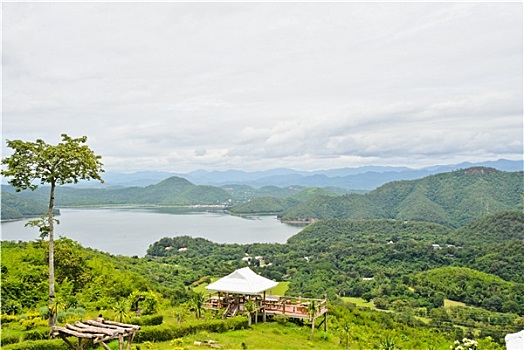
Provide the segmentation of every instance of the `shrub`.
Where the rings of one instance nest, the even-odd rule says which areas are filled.
[[[153,316],[148,316],[136,317],[131,319],[129,323],[142,326],[146,326],[161,325],[163,322],[163,316],[161,315],[151,315]]]
[[[17,343],[21,341],[22,336],[19,334],[9,334],[7,335],[2,332],[1,343],[2,347],[6,346],[5,345]]]
[[[67,344],[60,339],[53,340],[48,340],[26,341],[20,343],[8,345],[4,346],[2,343],[2,349],[5,350],[70,350]]]
[[[20,318],[19,323],[23,326],[25,330],[30,330],[36,328],[40,326],[48,326],[48,321],[37,318]]]
[[[37,329],[26,332],[25,331],[24,339],[27,340],[45,340],[49,339],[49,337],[50,333],[49,328],[40,328],[42,329]]]
[[[285,325],[289,320],[289,317],[285,315],[276,315],[274,318],[277,323],[281,325]]]
[[[9,323],[17,320],[18,318],[18,317],[14,315],[2,314],[0,316],[0,323],[5,324],[5,323]]]

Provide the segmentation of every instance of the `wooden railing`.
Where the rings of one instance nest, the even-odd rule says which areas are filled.
[[[296,297],[282,296],[266,295],[264,301],[260,295],[251,300],[256,303],[258,311],[264,311],[270,315],[278,315],[282,314],[287,315],[290,317],[307,318],[316,318],[326,313],[327,311],[327,299],[319,299]],[[234,311],[238,312],[239,309],[242,309],[242,302],[238,304],[231,300],[229,302],[224,298],[220,300],[215,296],[210,295],[209,299],[205,304],[205,308],[217,310],[226,308],[224,315],[229,315]],[[310,309],[314,303],[314,312]]]

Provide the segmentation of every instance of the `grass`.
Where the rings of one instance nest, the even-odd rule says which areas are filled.
[[[362,307],[366,308],[375,309],[375,307],[372,301],[369,301],[369,302],[364,299],[356,297],[342,297],[341,299],[346,302],[350,302],[354,304],[358,307]]]
[[[246,349],[250,350],[267,349],[285,349],[289,350],[312,349],[341,349],[339,342],[339,338],[333,334],[327,333],[316,329],[313,339],[309,341],[310,330],[308,326],[298,326],[292,323],[284,325],[280,325],[276,323],[259,323],[248,329],[219,333],[200,332],[193,335],[171,341],[155,343],[145,343],[137,344],[141,350],[148,349],[162,350],[185,349],[204,349],[209,347],[194,345],[194,342],[202,342],[212,340],[216,342],[223,349]]]
[[[267,294],[271,295],[275,295],[284,296],[289,287],[289,282],[280,282],[277,286],[268,291]]]
[[[466,304],[462,302],[455,301],[448,299],[444,299],[444,307],[446,308],[462,306],[466,306]]]
[[[210,292],[204,288],[209,284],[205,283],[202,283],[196,287],[192,288],[193,291],[197,293],[204,292],[202,293],[206,294]],[[220,278],[216,277],[212,277],[211,279],[211,283],[212,283],[218,280]]]

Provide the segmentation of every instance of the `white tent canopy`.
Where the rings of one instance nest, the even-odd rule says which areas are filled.
[[[278,282],[273,281],[259,275],[252,271],[248,266],[234,271],[230,275],[226,276],[207,286],[206,289],[208,290],[220,292],[227,292],[237,294],[245,294],[250,295],[259,294],[278,285]]]
[[[524,348],[524,330],[521,331],[517,333],[509,334],[508,333],[505,337],[505,341],[507,350],[523,350]]]

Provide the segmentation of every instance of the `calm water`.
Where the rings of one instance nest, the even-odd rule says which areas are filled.
[[[273,216],[256,216],[245,218],[232,216],[222,213],[211,213],[204,210],[172,208],[117,208],[75,209],[60,209],[61,215],[57,217],[61,223],[55,227],[55,237],[65,236],[79,242],[84,246],[117,255],[137,256],[144,256],[149,245],[162,238],[186,235],[194,237],[202,237],[218,243],[237,243],[274,242],[283,243],[290,237],[304,228],[281,223]],[[39,235],[38,229],[24,226],[28,220],[5,222],[1,224],[2,234],[2,240],[29,241],[37,239]]]

